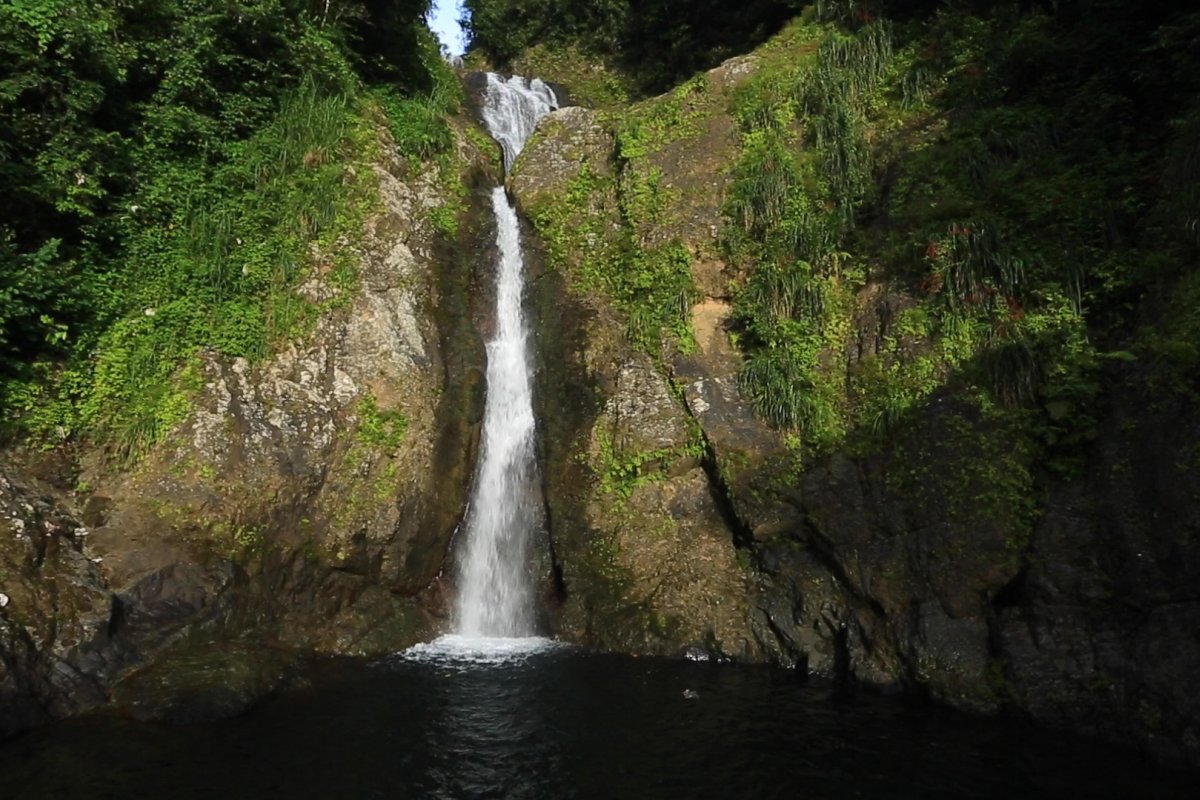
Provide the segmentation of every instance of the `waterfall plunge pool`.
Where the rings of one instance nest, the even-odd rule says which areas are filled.
[[[93,714],[25,733],[0,745],[0,796],[9,800],[252,798],[392,798],[722,798],[1191,798],[1196,785],[1196,773],[1167,771],[1121,749],[1008,720],[981,719],[863,691],[846,694],[827,682],[800,682],[794,673],[772,668],[599,654],[542,640],[523,640],[486,648],[450,638],[375,663],[346,659],[324,663],[298,687],[285,691],[247,715],[217,723],[170,727]]]

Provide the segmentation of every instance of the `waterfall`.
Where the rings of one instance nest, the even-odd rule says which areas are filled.
[[[487,389],[480,456],[465,524],[459,564],[460,586],[456,621],[459,635],[475,638],[518,637],[534,635],[534,593],[529,565],[530,540],[544,522],[540,479],[535,458],[535,433],[527,339],[522,310],[524,279],[518,219],[503,186],[492,191],[499,258],[496,282],[496,327],[493,339],[487,343]],[[506,172],[512,165],[540,118],[558,105],[553,91],[540,80],[529,81],[517,76],[505,80],[489,72],[481,114],[491,134],[503,148]]]
[[[505,80],[492,73],[488,73],[482,115],[489,132],[503,149],[505,171],[510,170],[518,154],[531,135],[538,120],[558,106],[558,101],[552,89],[539,79],[528,80],[517,75]]]

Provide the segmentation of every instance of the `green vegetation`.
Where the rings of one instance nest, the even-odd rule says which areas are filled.
[[[522,62],[528,52],[539,47],[561,51],[572,48],[594,62],[604,64],[606,74],[620,76],[618,86],[633,88],[644,96],[661,92],[697,72],[730,57],[744,53],[771,35],[804,4],[798,0],[749,0],[736,4],[715,0],[588,0],[566,4],[549,0],[464,0],[472,51],[481,52],[495,65],[502,68]],[[583,70],[569,70],[559,79],[582,94],[605,99],[608,91],[594,92],[594,81],[586,77],[582,83],[571,82],[572,75],[584,75]]]
[[[410,170],[417,170],[423,162],[437,164],[441,194],[446,199],[441,205],[429,210],[435,228],[442,234],[451,238],[457,235],[459,214],[465,209],[466,187],[461,181],[454,146],[454,133],[449,123],[449,117],[462,111],[465,100],[462,86],[456,74],[436,55],[431,40],[424,43],[428,69],[432,82],[429,92],[420,94],[405,94],[394,85],[372,86],[371,95],[385,112],[389,131],[398,153],[406,158]],[[467,128],[473,134],[475,128]]]
[[[628,103],[636,91],[631,81],[620,72],[598,63],[573,44],[559,45],[534,44],[523,51],[511,63],[511,70],[517,74],[542,77],[568,89],[570,94],[568,99],[573,104],[591,108],[612,109],[622,107]]]
[[[599,451],[597,465],[603,491],[617,496],[622,500],[626,499],[639,487],[648,483],[666,478],[671,468],[684,459],[702,459],[707,451],[702,432],[693,420],[688,442],[679,447],[658,449],[650,451],[622,452],[617,449],[607,431],[601,428],[596,433]]]
[[[1117,386],[1133,386],[1162,408],[1170,398],[1200,399],[1200,280],[1196,279],[1200,241],[1200,13],[1160,3],[1136,9],[1113,0],[1090,3],[941,3],[934,0],[823,0],[807,8],[754,53],[752,77],[738,87],[728,108],[713,109],[703,75],[681,82],[673,92],[600,117],[616,139],[611,160],[589,164],[553,207],[533,211],[555,263],[569,264],[585,288],[603,290],[630,321],[630,336],[650,353],[661,356],[663,333],[686,345],[689,248],[698,242],[664,244],[689,198],[668,178],[678,147],[727,109],[739,138],[719,254],[734,274],[734,339],[745,357],[741,388],[794,454],[776,476],[791,486],[814,456],[835,450],[883,455],[900,491],[938,505],[964,527],[987,518],[1002,520],[1014,551],[1023,550],[1044,479],[1078,475]],[[586,11],[551,22],[535,3],[477,3],[527,14],[477,21],[476,46],[503,60],[505,49],[564,40],[645,91],[669,72],[667,54],[644,69],[621,65],[624,39],[609,47],[588,41]],[[601,458],[613,487],[654,470],[656,454]],[[686,38],[678,19],[661,35]],[[614,11],[608,22],[620,29],[629,19]],[[937,448],[920,444],[921,434],[941,441]],[[582,4],[593,11],[621,4]]]
[[[656,246],[642,246],[633,228],[660,206],[658,181],[652,176],[641,179],[629,175],[618,180],[597,175],[586,164],[568,186],[565,193],[528,211],[542,238],[553,266],[567,270],[581,291],[602,291],[625,316],[628,336],[635,345],[658,358],[665,335],[683,347],[690,347],[691,333],[688,315],[693,297],[689,253],[678,241]],[[607,198],[614,198],[616,208],[598,208]],[[618,232],[610,231],[609,222],[617,222]]]
[[[394,498],[400,475],[398,461],[409,427],[408,417],[398,408],[382,409],[373,393],[368,391],[361,395],[354,407],[357,423],[348,447],[335,462],[332,471],[338,486],[334,507],[329,510],[330,518],[339,530],[345,530],[378,512],[381,505]],[[340,559],[345,555],[334,555]]]
[[[0,174],[6,190],[0,201],[0,400],[5,434],[30,435],[49,443],[81,435],[106,444],[115,458],[134,457],[186,414],[189,394],[200,385],[202,352],[259,360],[280,340],[306,332],[320,309],[295,289],[314,276],[336,291],[334,304],[344,302],[356,287],[355,265],[342,244],[356,236],[376,194],[370,170],[361,168],[379,146],[375,128],[383,107],[397,148],[412,161],[437,157],[451,148],[445,116],[460,103],[457,85],[420,20],[426,1],[309,3],[292,0],[208,4],[193,0],[136,0],[124,4],[8,1],[0,11]]]
[[[734,112],[742,133],[742,149],[728,206],[729,224],[725,245],[730,261],[749,275],[737,298],[736,316],[741,328],[739,340],[748,357],[741,383],[760,414],[782,428],[801,429],[808,441],[824,446],[842,439],[850,423],[844,411],[845,378],[833,356],[850,334],[855,292],[864,284],[865,266],[844,250],[846,233],[854,224],[856,210],[870,187],[872,163],[866,137],[867,117],[877,100],[892,53],[890,29],[877,22],[852,35],[798,21],[782,37],[799,42],[802,58],[773,61],[737,97]]]
[[[707,84],[703,76],[697,76],[684,83],[665,96],[638,104],[620,116],[620,126],[616,135],[618,160],[624,165],[663,149],[673,142],[695,135],[698,131],[698,123],[702,113],[696,107],[707,91]]]
[[[665,187],[659,159],[672,145],[701,134],[703,118],[720,100],[710,93],[705,76],[697,76],[661,97],[643,101],[622,112],[601,114],[601,123],[613,133],[613,154],[592,154],[564,190],[527,209],[546,246],[553,266],[567,271],[580,291],[603,293],[624,316],[628,337],[636,346],[656,358],[662,358],[665,345],[687,352],[694,347],[690,316],[697,295],[691,275],[693,255],[677,235],[679,190]]]
[[[764,417],[810,447],[869,446],[894,433],[939,392],[955,391],[995,424],[1011,425],[1039,446],[1047,466],[1068,471],[1079,463],[1079,446],[1093,437],[1101,372],[1138,359],[1178,389],[1194,384],[1195,313],[1196,184],[1173,177],[1195,174],[1200,137],[1195,105],[1200,69],[1186,45],[1200,35],[1200,15],[1190,11],[1141,16],[1115,2],[1095,8],[1023,11],[1006,6],[908,11],[913,4],[897,3],[898,22],[880,18],[878,4],[824,2],[807,11],[761,51],[762,67],[734,103],[743,142],[727,211],[726,253],[745,277],[736,298],[737,338],[747,357],[742,385]],[[1149,308],[1158,308],[1162,322],[1138,328]],[[875,341],[852,340],[865,323]]]
[[[1026,410],[1012,409],[984,414],[968,407],[947,408],[937,417],[898,433],[889,452],[888,489],[913,501],[913,508],[935,509],[959,531],[993,528],[1004,531],[1005,556],[1018,555],[1027,549],[1041,503],[1032,469],[1038,443]]]
[[[396,451],[403,442],[408,426],[408,421],[404,414],[397,410],[384,411],[380,409],[374,396],[366,392],[355,407],[360,420],[356,433],[359,442],[363,445],[377,448],[390,452]]]

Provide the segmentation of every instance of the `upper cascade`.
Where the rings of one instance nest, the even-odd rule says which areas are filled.
[[[505,79],[494,73],[488,72],[481,113],[490,135],[502,145],[505,171],[509,171],[523,147],[532,134],[539,119],[560,106],[553,90],[539,78],[529,79],[515,75]]]

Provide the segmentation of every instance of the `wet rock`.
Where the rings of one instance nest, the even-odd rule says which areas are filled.
[[[32,471],[0,454],[0,588],[5,602],[0,603],[0,736],[53,717],[81,711],[105,701],[101,683],[114,669],[108,646],[115,601],[93,561],[80,552],[82,538],[74,534],[82,528],[68,510],[53,501],[57,489],[31,476]]]

